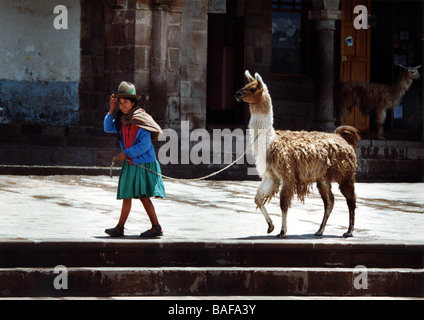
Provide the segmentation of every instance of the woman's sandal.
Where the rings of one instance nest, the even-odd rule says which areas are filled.
[[[153,225],[153,228],[146,231],[140,234],[140,238],[154,238],[159,237],[163,235],[162,229],[160,225]],[[151,230],[154,228],[157,230],[155,232]]]
[[[104,230],[106,231],[104,232],[112,237],[123,237],[124,235],[124,227],[119,225],[116,226],[116,227]]]

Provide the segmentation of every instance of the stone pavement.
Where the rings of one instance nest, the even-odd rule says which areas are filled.
[[[288,216],[288,237],[282,240],[274,238],[281,226],[281,217],[278,198],[274,198],[267,207],[275,226],[274,232],[270,236],[266,233],[267,225],[262,215],[253,202],[258,181],[220,181],[176,182],[165,180],[167,199],[153,199],[160,222],[164,230],[164,236],[156,241],[168,242],[177,241],[207,241],[216,242],[228,240],[269,241],[306,241],[329,243],[339,242],[366,243],[424,243],[424,183],[356,183],[357,205],[355,230],[353,238],[343,239],[342,234],[347,230],[348,220],[347,205],[337,186],[333,184],[333,190],[336,200],[335,206],[323,237],[314,237],[323,217],[323,203],[315,187],[304,204],[294,198]],[[104,233],[104,229],[115,226],[119,217],[121,201],[116,200],[117,177],[99,176],[23,176],[1,175],[0,180],[0,240],[72,240],[95,241],[111,239]],[[136,239],[139,233],[151,227],[142,205],[134,199],[132,211],[127,222],[125,232],[128,239]]]

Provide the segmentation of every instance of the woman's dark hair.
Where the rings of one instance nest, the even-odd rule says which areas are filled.
[[[115,127],[118,133],[118,139],[120,139],[120,136],[119,125],[121,117],[123,114],[119,107],[119,98],[118,101],[118,108],[115,108],[115,110],[119,110],[116,112],[115,119]],[[133,108],[133,109],[137,107],[137,99],[133,98],[123,98],[131,101],[131,103],[134,103]]]

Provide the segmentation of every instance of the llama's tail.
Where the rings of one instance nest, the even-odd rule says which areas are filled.
[[[356,148],[360,139],[359,131],[355,128],[351,126],[345,125],[337,127],[334,133],[339,135],[346,140],[349,144],[355,148]]]

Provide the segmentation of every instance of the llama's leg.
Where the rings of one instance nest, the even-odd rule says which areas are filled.
[[[293,198],[294,190],[293,186],[289,184],[283,183],[280,196],[280,205],[282,213],[282,226],[281,231],[279,235],[276,236],[279,238],[285,238],[287,233],[287,216],[288,210],[290,206],[292,198]]]
[[[340,126],[346,124],[347,120],[348,119],[350,115],[352,110],[352,106],[342,102],[340,106],[338,106],[336,118],[336,123],[335,121],[336,126]]]
[[[376,113],[376,117],[377,135],[377,139],[384,140],[384,134],[383,136],[384,129],[384,125],[386,118],[387,112],[384,108],[383,110],[377,110]]]
[[[264,178],[258,187],[257,192],[255,198],[255,203],[259,208],[261,212],[264,216],[268,224],[268,228],[267,233],[271,233],[274,229],[273,223],[265,207],[265,203],[274,195],[279,186],[279,182],[278,182],[271,178]]]
[[[325,208],[323,220],[319,229],[315,234],[315,236],[322,236],[323,232],[324,232],[327,221],[333,209],[334,203],[334,196],[331,190],[331,183],[327,181],[322,181],[324,182],[317,182],[317,186],[320,194],[324,203],[324,208]]]
[[[343,237],[351,237],[353,236],[355,217],[356,201],[356,197],[354,187],[354,180],[352,179],[351,179],[343,181],[340,185],[340,189],[343,195],[345,196],[347,203],[349,211],[349,226],[347,232],[343,234]]]
[[[272,221],[264,205],[259,205],[260,210],[261,212],[264,216],[268,224],[267,234],[268,232],[268,234],[272,232],[274,230],[274,226]]]

